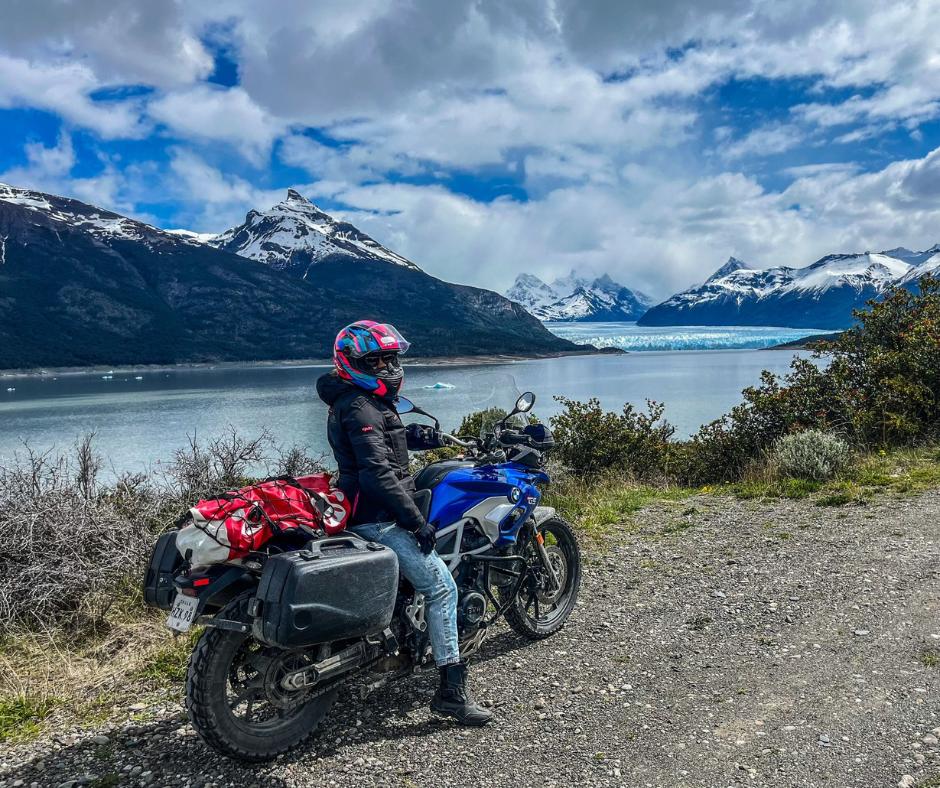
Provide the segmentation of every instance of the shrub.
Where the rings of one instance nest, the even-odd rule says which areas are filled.
[[[101,462],[92,456],[91,442],[82,440],[75,455],[61,456],[25,449],[10,467],[0,467],[0,634],[19,625],[38,628],[80,624],[98,618],[114,601],[113,589],[132,572],[136,572],[153,544],[150,522],[158,504],[151,491],[138,488],[129,477],[114,488],[99,489],[94,472]]]
[[[76,630],[96,626],[114,603],[126,603],[127,587],[137,587],[157,534],[171,524],[181,512],[200,499],[252,480],[250,474],[270,475],[281,473],[299,474],[321,469],[320,460],[295,447],[278,450],[267,432],[251,440],[231,429],[225,436],[200,443],[193,436],[187,449],[178,451],[162,474],[125,474],[107,486],[100,483],[97,475],[104,462],[94,449],[93,434],[82,437],[71,454],[40,453],[26,445],[8,466],[0,466],[0,635],[19,628]]]
[[[619,413],[602,411],[599,400],[595,398],[582,402],[559,396],[555,398],[564,406],[564,411],[550,419],[556,443],[555,458],[576,473],[588,473],[610,469],[625,471],[638,478],[648,478],[662,475],[668,468],[672,452],[669,440],[675,432],[674,427],[663,419],[664,406],[647,400],[647,412],[638,412],[628,402]]]
[[[836,436],[816,430],[807,430],[782,437],[775,443],[771,456],[771,461],[783,475],[795,478],[817,481],[824,481],[832,478],[847,466],[851,457],[851,452],[847,443]]]
[[[859,323],[816,351],[814,360],[795,358],[787,375],[780,376],[764,371],[759,385],[743,390],[744,401],[720,419],[702,427],[689,443],[677,451],[677,474],[686,482],[696,484],[715,481],[731,481],[739,479],[749,465],[784,435],[811,429],[837,434],[858,447],[907,445],[940,437],[940,280],[928,276],[922,279],[918,295],[900,287],[856,314]]]

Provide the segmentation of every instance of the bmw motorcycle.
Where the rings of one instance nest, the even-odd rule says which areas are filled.
[[[326,717],[342,686],[356,680],[362,698],[393,680],[433,666],[423,599],[399,573],[394,552],[350,534],[331,537],[312,532],[280,535],[237,563],[190,567],[173,546],[173,531],[160,537],[143,583],[147,603],[171,611],[167,625],[180,632],[198,624],[204,627],[192,651],[186,683],[186,707],[195,730],[210,747],[231,758],[251,762],[267,761],[305,742]],[[444,436],[444,442],[460,449],[459,456],[430,463],[416,474],[416,503],[437,530],[437,550],[453,574],[458,590],[458,627],[462,659],[472,656],[499,618],[530,641],[546,638],[562,628],[576,604],[581,578],[580,550],[573,528],[551,508],[540,506],[539,484],[550,481],[543,462],[554,441],[544,425],[521,423],[536,399],[529,391],[518,398],[511,413],[477,437]],[[439,421],[403,397],[397,403],[399,414],[414,413]]]

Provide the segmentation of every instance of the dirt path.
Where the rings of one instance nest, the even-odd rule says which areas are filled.
[[[265,767],[246,769],[212,755],[192,734],[181,715],[178,695],[155,722],[62,736],[64,744],[47,741],[13,747],[1,755],[0,787],[84,784],[174,786],[527,786],[531,785],[732,786],[940,786],[940,492],[913,499],[884,499],[867,506],[833,510],[801,502],[755,503],[705,497],[640,512],[636,529],[589,553],[581,604],[565,631],[543,643],[526,644],[503,627],[490,638],[471,674],[478,695],[495,705],[499,722],[483,730],[463,730],[431,717],[426,708],[434,687],[429,677],[417,677],[363,701],[344,697],[311,747]]]

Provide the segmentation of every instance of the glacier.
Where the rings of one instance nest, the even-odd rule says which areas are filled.
[[[577,343],[586,343],[605,348],[616,348],[630,352],[762,349],[793,341],[816,334],[826,333],[826,329],[752,326],[680,326],[658,327],[639,326],[631,322],[546,322],[546,327],[558,336]]]

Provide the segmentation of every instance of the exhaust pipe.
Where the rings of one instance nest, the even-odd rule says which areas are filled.
[[[357,668],[365,662],[367,655],[366,641],[360,641],[355,644],[321,661],[302,669],[290,673],[283,677],[281,681],[282,688],[289,691],[296,691],[312,687],[321,682],[334,678]]]

